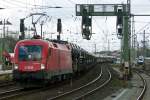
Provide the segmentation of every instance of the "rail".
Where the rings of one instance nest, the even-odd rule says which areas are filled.
[[[143,83],[143,88],[140,94],[136,100],[142,100],[144,95],[146,91],[147,85],[146,80],[136,71],[135,71],[140,77]]]
[[[57,99],[72,93],[80,90],[83,88],[84,88],[92,84],[100,79],[103,73],[102,71],[102,67],[101,66],[101,71],[98,77],[96,78],[92,81],[78,88],[72,90],[59,95],[48,99],[46,100],[52,100]]]
[[[93,93],[102,88],[109,83],[112,77],[110,70],[107,69],[107,70],[109,74],[109,76],[108,80],[103,83],[103,84],[96,88],[88,92],[83,95],[80,96],[74,99],[75,100],[79,100],[85,97],[86,96],[87,96]]]

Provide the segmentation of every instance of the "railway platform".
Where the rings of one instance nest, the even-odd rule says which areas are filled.
[[[12,72],[12,70],[2,70],[2,65],[0,63],[0,75],[9,74],[13,73]]]
[[[9,74],[13,73],[12,72],[12,70],[0,70],[0,75]]]
[[[131,80],[126,82],[125,84],[128,85],[124,88],[122,88],[116,92],[109,96],[104,99],[105,100],[137,100],[137,98],[139,95],[142,89],[142,86],[143,82],[142,84],[140,77],[138,75],[134,74],[133,75],[133,76]],[[114,71],[115,69],[118,73],[122,73],[120,72],[119,71],[119,70],[115,68]]]

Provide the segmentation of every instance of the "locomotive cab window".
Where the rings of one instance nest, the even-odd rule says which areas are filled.
[[[41,60],[42,56],[42,46],[36,45],[28,45],[24,46],[20,46],[19,48],[19,52],[18,55],[19,53],[18,57],[19,55],[19,60],[22,61],[29,61],[27,60],[33,61],[37,61]]]

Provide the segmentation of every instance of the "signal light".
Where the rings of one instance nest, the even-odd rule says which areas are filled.
[[[118,34],[121,35],[122,35],[122,28],[119,28],[118,30]]]
[[[117,37],[120,39],[122,39],[123,34],[123,30],[122,25],[118,25],[117,28]]]
[[[87,9],[85,8],[83,8],[83,16],[86,16],[87,14]]]
[[[83,16],[82,19],[82,25],[85,25],[87,21],[87,16]]]
[[[123,16],[117,16],[117,25],[121,25],[119,24],[123,25]]]
[[[91,31],[91,27],[87,26],[89,27],[82,28],[82,34],[84,39],[90,40],[92,34]]]
[[[119,6],[117,9],[117,19],[116,26],[123,26],[123,10],[122,6]],[[121,31],[122,30],[120,29],[117,31]],[[123,32],[121,32],[121,33],[122,33]]]
[[[92,30],[92,26],[91,28],[92,24],[92,17],[88,16],[82,16],[82,21],[81,26],[82,24],[81,28],[82,26],[82,34],[84,39],[90,40],[92,33],[91,34]]]
[[[117,10],[117,20],[116,24],[117,34],[118,38],[121,39],[123,35],[123,27],[122,29],[123,25],[123,8],[122,7],[118,7]]]
[[[61,34],[62,28],[61,19],[58,19],[57,26],[57,32],[60,32]]]
[[[123,7],[122,6],[118,6],[117,11],[117,13],[120,17],[122,15],[123,11]]]
[[[24,32],[24,19],[20,19],[20,32]]]
[[[89,16],[82,16],[82,27],[83,25],[87,26],[91,26],[92,24],[92,18],[89,18]]]
[[[92,17],[90,16],[88,16],[88,9],[83,8],[82,15],[82,21],[81,25],[82,31],[82,35],[84,39],[90,40],[92,33],[91,34],[92,30]]]

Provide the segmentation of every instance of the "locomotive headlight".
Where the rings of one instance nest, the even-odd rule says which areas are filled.
[[[41,69],[45,69],[45,65],[43,64],[41,64]]]
[[[15,64],[14,69],[17,70],[18,69],[18,65]]]

